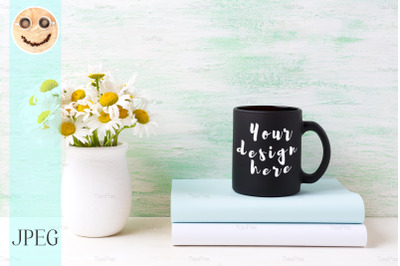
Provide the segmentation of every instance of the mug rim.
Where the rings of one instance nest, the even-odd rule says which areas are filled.
[[[246,105],[242,106],[235,106],[234,111],[244,112],[257,113],[261,113],[259,112],[266,113],[287,112],[296,112],[301,111],[301,109],[297,107],[291,106],[287,106],[269,105]]]

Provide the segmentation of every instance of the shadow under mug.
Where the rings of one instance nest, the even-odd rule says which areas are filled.
[[[328,138],[322,127],[314,122],[302,120],[302,110],[296,107],[276,106],[240,106],[233,109],[233,138],[232,183],[235,192],[248,195],[259,196],[289,196],[299,192],[301,183],[313,183],[320,179],[328,167],[331,152]],[[314,131],[319,137],[322,143],[323,149],[322,161],[316,171],[311,174],[305,173],[301,167],[301,143],[302,135],[307,131]]]

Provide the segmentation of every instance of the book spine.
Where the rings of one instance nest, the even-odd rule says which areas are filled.
[[[345,246],[364,247],[367,243],[367,232],[364,224],[294,224],[288,223],[284,224],[278,223],[172,223],[172,245],[244,245],[289,246]]]

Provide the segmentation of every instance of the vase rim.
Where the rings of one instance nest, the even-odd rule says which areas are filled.
[[[69,149],[88,149],[86,150],[93,149],[113,149],[124,148],[128,146],[129,145],[125,142],[119,142],[118,145],[114,146],[108,146],[92,147],[81,147],[69,145],[66,147]]]

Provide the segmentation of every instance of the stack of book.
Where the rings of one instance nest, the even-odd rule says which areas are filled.
[[[367,240],[367,231],[363,223],[365,214],[363,201],[359,194],[351,192],[344,187],[338,180],[330,178],[324,178],[313,184],[302,184],[301,191],[295,195],[284,197],[258,197],[239,194],[233,191],[230,179],[185,179],[173,180],[171,194],[172,245],[264,245],[297,246],[366,246]]]

